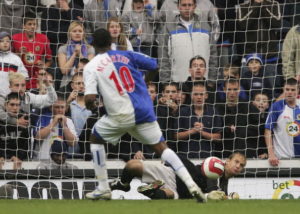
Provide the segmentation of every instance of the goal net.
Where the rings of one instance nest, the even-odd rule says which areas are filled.
[[[241,199],[284,199],[299,198],[300,194],[300,119],[298,83],[291,79],[296,78],[299,82],[300,3],[296,0],[227,0],[185,0],[180,3],[176,0],[109,0],[62,0],[58,1],[44,0],[34,1],[2,0],[0,6],[0,197],[58,199],[83,199],[85,194],[97,186],[90,148],[90,138],[93,126],[106,112],[100,94],[93,110],[88,110],[85,105],[83,71],[85,66],[98,53],[93,46],[93,32],[99,28],[105,28],[110,32],[112,39],[111,49],[135,51],[157,59],[158,70],[142,71],[148,91],[153,103],[153,109],[167,145],[179,155],[199,165],[206,157],[217,156],[225,161],[233,152],[242,152],[247,158],[247,168],[239,175],[229,181],[229,192],[238,192]],[[159,156],[153,152],[151,146],[143,144],[126,133],[116,145],[105,144],[108,161],[107,165],[110,178],[120,177],[127,160],[140,159],[159,162]],[[113,191],[113,199],[147,199],[135,190],[142,183],[135,179],[130,192]],[[122,86],[128,91],[135,87],[128,73],[123,72]],[[286,84],[294,91],[287,92],[284,88]]]

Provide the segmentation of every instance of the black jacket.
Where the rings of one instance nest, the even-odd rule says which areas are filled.
[[[14,156],[18,157],[19,159],[24,160],[29,159],[30,155],[30,129],[28,128],[24,128],[18,127],[15,125],[0,123],[0,157],[4,157],[5,159],[9,159]]]

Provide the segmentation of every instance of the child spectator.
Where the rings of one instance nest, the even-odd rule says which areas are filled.
[[[42,114],[36,124],[35,137],[36,140],[34,158],[38,160],[50,160],[50,153],[51,139],[56,138],[60,138],[69,146],[75,146],[78,141],[75,128],[73,123],[71,119],[70,119],[65,116],[66,108],[66,102],[62,97],[58,97],[58,99],[52,106],[52,108],[45,110],[43,116]]]
[[[58,53],[58,63],[61,71],[63,75],[62,81],[60,87],[66,86],[70,81],[75,72],[76,67],[78,67],[79,61],[83,58],[92,59],[95,55],[95,50],[92,46],[88,45],[88,44],[85,38],[85,34],[84,25],[79,22],[75,21],[70,24],[68,31],[68,42],[64,45],[59,48]]]
[[[112,17],[111,17],[108,22],[107,25],[107,29],[109,32],[112,38],[112,42],[111,49],[114,50],[124,50],[133,51],[133,48],[131,43],[125,34],[123,25],[122,24],[118,18]]]
[[[1,87],[0,88],[0,93],[4,98],[9,92],[9,80],[8,75],[9,77],[9,72],[19,72],[23,74],[26,78],[28,77],[28,73],[20,57],[15,54],[11,52],[11,39],[10,35],[6,32],[2,31],[0,33],[0,82]]]
[[[22,160],[28,160],[29,158],[30,140],[31,142],[30,134],[30,130],[29,126],[21,126],[8,124],[2,121],[0,123],[0,170],[2,167],[1,162],[5,160],[10,160],[14,162],[14,169],[21,169]],[[18,93],[13,92],[8,94],[6,98],[5,105],[5,112],[16,119],[21,116],[28,117],[27,113],[25,116],[21,110],[21,102],[20,97]]]
[[[149,4],[145,5],[143,0],[132,0],[132,10],[125,12],[122,16],[122,21],[124,24],[125,32],[127,32],[129,36],[130,41],[133,46],[134,51],[140,52],[145,54],[151,56],[151,49],[155,40],[154,28],[155,20],[155,15],[153,11],[153,5]],[[158,18],[158,14],[156,17]]]
[[[54,103],[57,98],[57,96],[55,90],[48,79],[44,78],[44,83],[46,87],[47,91],[47,94],[43,95],[36,95],[32,93],[26,91],[26,82],[25,78],[22,74],[18,73],[10,73],[9,77],[10,91],[19,93],[20,98],[21,102],[21,109],[28,114],[30,114],[33,107],[34,108],[42,108],[50,106]],[[15,124],[23,126],[28,126],[29,122],[29,120],[22,117],[16,119],[16,118],[12,117],[4,111],[4,105],[5,101],[1,96],[0,98],[0,120],[6,122],[6,123],[15,125]]]
[[[246,157],[249,158],[267,158],[267,151],[265,142],[264,135],[265,122],[267,117],[269,105],[269,99],[267,95],[262,93],[257,93],[254,98],[249,107],[248,121],[247,130],[246,153]]]
[[[250,100],[254,100],[253,99],[256,93],[266,93],[271,100],[274,96],[273,95],[273,90],[271,82],[271,79],[265,76],[263,62],[262,56],[258,54],[251,54],[246,57],[246,65],[248,69],[244,72],[242,73],[241,80],[241,84],[245,90],[248,95]]]
[[[38,72],[41,69],[47,69],[51,65],[52,61],[52,55],[50,47],[50,43],[46,35],[38,33],[36,33],[37,27],[37,20],[35,14],[29,14],[25,15],[23,26],[23,33],[15,34],[12,36],[13,42],[13,47],[15,52],[19,54],[25,66],[28,71],[29,77],[29,81],[26,85],[27,89],[36,88]]]

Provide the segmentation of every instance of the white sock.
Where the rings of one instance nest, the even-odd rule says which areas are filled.
[[[188,188],[194,185],[195,185],[195,183],[194,181],[180,159],[179,158],[175,153],[174,151],[168,148],[164,150],[161,156],[161,159],[171,165],[177,176],[185,183]]]
[[[93,155],[93,163],[95,171],[95,174],[99,184],[98,187],[99,190],[108,190],[110,189],[108,183],[108,177],[106,165],[106,155],[104,145],[100,144],[91,144],[90,147],[91,151]]]

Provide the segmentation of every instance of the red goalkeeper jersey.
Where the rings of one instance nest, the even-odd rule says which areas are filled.
[[[51,60],[52,55],[50,47],[50,42],[45,34],[36,33],[34,39],[30,41],[27,37],[25,33],[19,33],[12,36],[13,41],[12,45],[13,47],[15,52],[20,53],[22,47],[26,47],[26,51],[21,57],[23,62],[25,66],[28,71],[28,74],[30,79],[28,83],[27,84],[27,89],[36,88],[37,79],[39,67],[37,65],[38,61],[40,60],[44,62],[46,60]]]

